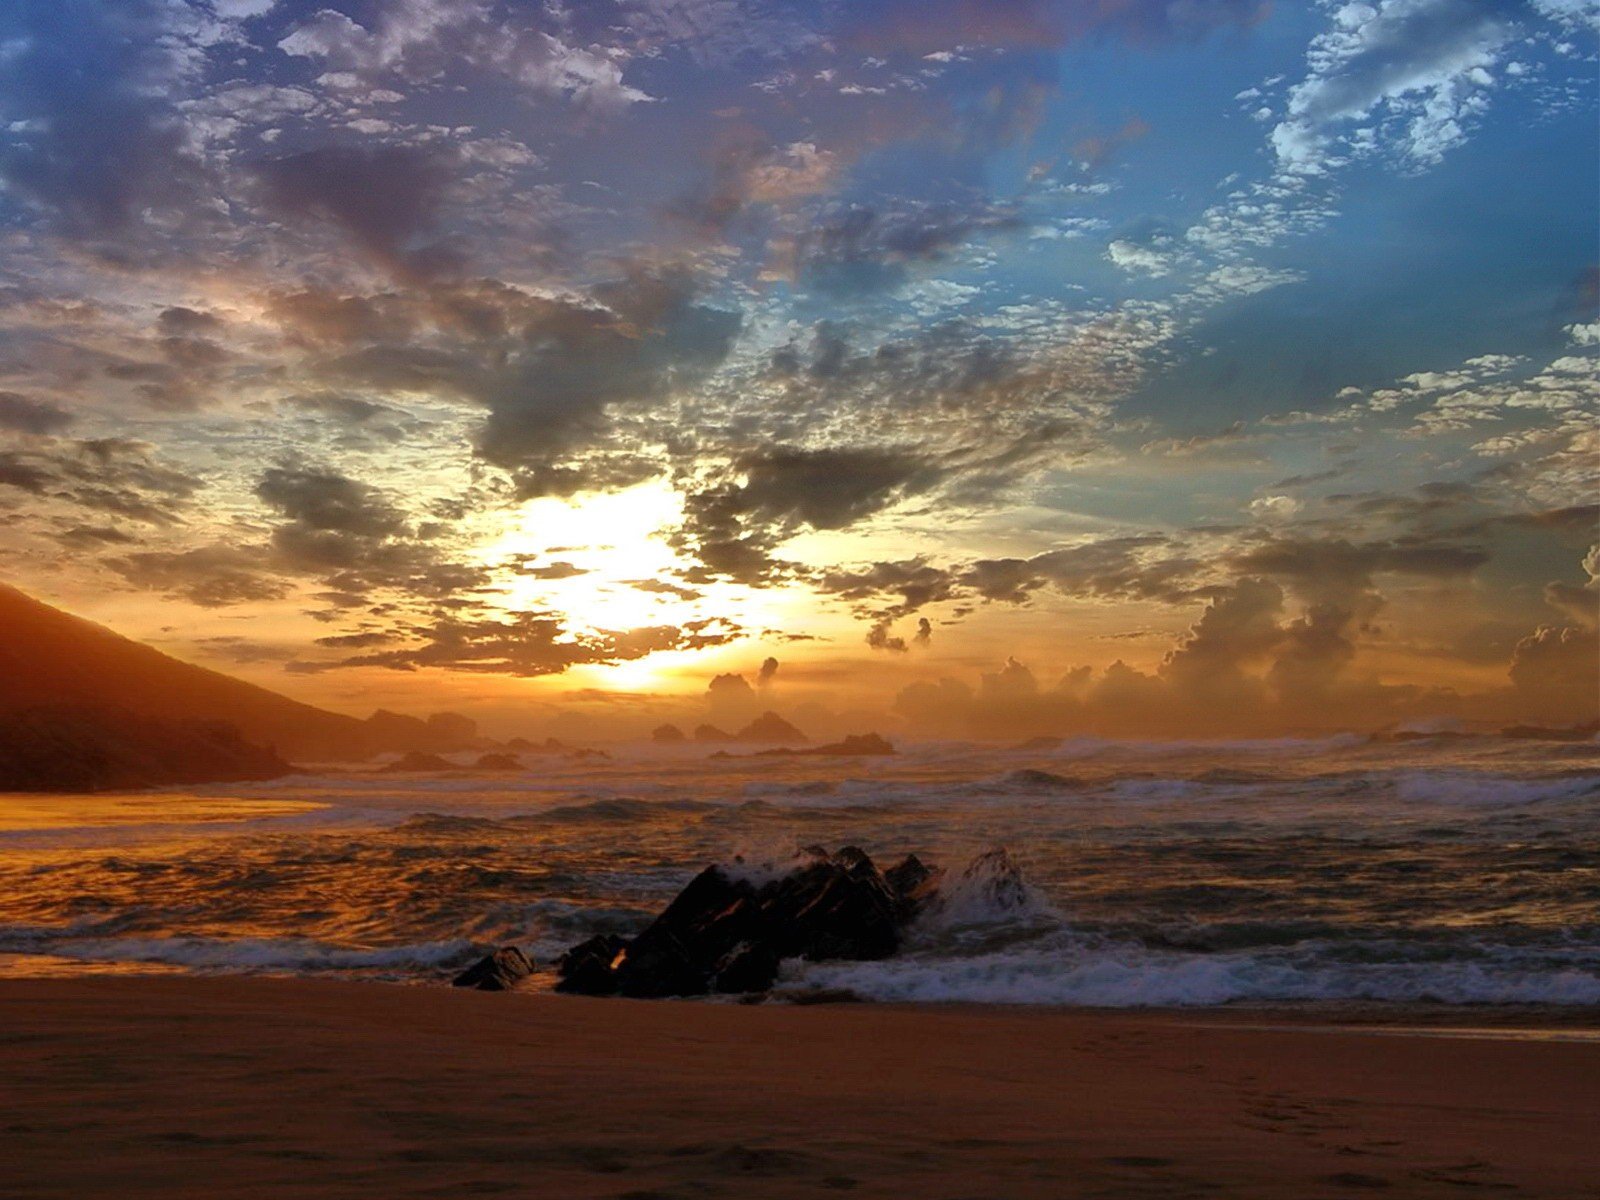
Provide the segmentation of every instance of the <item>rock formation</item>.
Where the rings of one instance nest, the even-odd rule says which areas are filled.
[[[462,972],[452,980],[452,986],[487,991],[506,991],[517,986],[532,973],[535,964],[519,948],[512,946],[498,949]]]
[[[558,991],[581,994],[656,997],[765,991],[776,981],[780,961],[791,958],[867,960],[888,957],[900,947],[902,932],[929,898],[936,873],[912,856],[883,873],[862,850],[849,846],[833,854],[811,846],[793,871],[766,880],[743,872],[740,865],[708,867],[690,882],[652,924],[631,940],[605,934],[575,946],[560,959]]]
[[[736,741],[772,744],[789,744],[804,743],[810,740],[803,732],[775,712],[768,710],[743,727],[733,736]]]

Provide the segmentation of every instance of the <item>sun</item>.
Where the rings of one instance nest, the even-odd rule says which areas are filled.
[[[702,616],[695,594],[673,582],[688,564],[668,544],[665,534],[682,519],[683,498],[664,482],[654,481],[621,491],[565,499],[541,497],[523,504],[501,534],[480,548],[478,559],[497,573],[504,587],[502,603],[508,611],[552,609],[561,613],[575,630],[618,631],[660,624],[678,624]]]
[[[674,548],[669,537],[683,523],[684,497],[664,481],[656,480],[616,492],[527,501],[511,515],[500,531],[481,543],[475,558],[500,581],[499,605],[508,613],[553,611],[574,634],[612,634],[663,626],[683,627],[713,619],[736,633],[722,644],[695,649],[663,649],[620,662],[574,666],[569,673],[571,683],[627,691],[670,690],[683,679],[702,675],[708,661],[746,641],[760,641],[828,621],[809,589],[790,583],[759,587],[727,580],[687,583],[697,563]]]

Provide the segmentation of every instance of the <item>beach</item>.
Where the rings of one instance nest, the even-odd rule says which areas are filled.
[[[434,986],[275,978],[101,975],[1,980],[0,1194],[9,1198],[508,1195],[623,1198],[849,1196],[943,1198],[1440,1196],[1600,1197],[1600,1036],[1590,1014],[1569,1010],[1550,1026],[1461,1015],[1435,1027],[1332,1023],[1327,1015],[1290,1017],[1269,1011],[1122,1011],[856,1004],[799,1005],[587,1000],[536,993],[480,994]]]

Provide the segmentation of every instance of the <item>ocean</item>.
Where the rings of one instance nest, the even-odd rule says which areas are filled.
[[[1353,736],[1216,743],[1068,739],[1010,748],[951,742],[904,744],[893,758],[708,757],[707,747],[612,746],[607,760],[524,754],[525,772],[393,774],[365,765],[327,768],[263,784],[91,797],[0,796],[0,975],[152,971],[269,973],[439,984],[492,946],[520,944],[541,964],[532,986],[549,987],[560,950],[597,932],[634,933],[707,863],[783,866],[802,845],[860,846],[885,867],[909,852],[954,869],[994,846],[1006,847],[1029,881],[1027,904],[1000,912],[983,904],[981,889],[913,930],[900,956],[875,963],[786,963],[782,991],[846,987],[865,999],[1133,1007],[1355,1001],[1395,1004],[1600,1005],[1600,744],[1441,736],[1395,743]]]

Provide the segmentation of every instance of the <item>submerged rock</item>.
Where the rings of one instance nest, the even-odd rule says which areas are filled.
[[[452,986],[487,991],[501,991],[513,989],[533,972],[533,963],[523,951],[513,945],[499,949],[468,968],[453,979]]]

